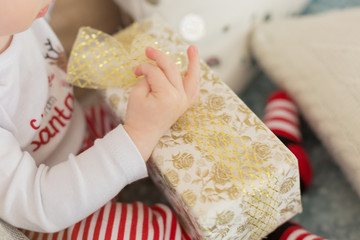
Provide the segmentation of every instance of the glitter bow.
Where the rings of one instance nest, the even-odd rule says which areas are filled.
[[[133,71],[135,67],[144,62],[153,62],[145,56],[145,48],[149,46],[163,51],[172,58],[173,58],[182,71],[187,62],[186,58],[182,57],[183,53],[177,54],[170,54],[170,51],[164,49],[155,38],[147,34],[143,34],[141,28],[136,24],[129,29],[123,31],[113,36],[111,36],[98,30],[87,27],[80,28],[70,56],[68,66],[67,81],[71,84],[82,88],[101,89],[111,88],[115,87],[124,89],[128,89],[136,85],[140,78],[135,75]]]

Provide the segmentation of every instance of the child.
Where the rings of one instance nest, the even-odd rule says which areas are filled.
[[[74,98],[72,88],[65,81],[66,63],[61,44],[43,18],[52,0],[0,0],[0,157],[0,218],[19,228],[39,232],[56,232],[66,228],[66,230],[53,234],[27,233],[33,240],[43,238],[58,239],[69,236],[73,239],[83,238],[96,239],[147,238],[151,239],[157,236],[169,239],[178,239],[183,238],[178,222],[169,208],[162,205],[156,205],[150,208],[140,203],[126,204],[109,202],[126,184],[147,176],[145,163],[159,139],[188,107],[197,101],[199,91],[200,67],[199,58],[196,48],[192,46],[188,50],[189,65],[186,77],[182,79],[178,69],[173,61],[161,52],[152,48],[146,48],[146,56],[155,61],[156,65],[145,63],[135,68],[135,74],[144,78],[131,92],[124,124],[117,126],[102,138],[95,141],[94,145],[79,154],[85,134],[85,121],[82,111]]]

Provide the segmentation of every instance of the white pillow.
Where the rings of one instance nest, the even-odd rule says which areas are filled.
[[[287,91],[297,103],[304,116],[314,131],[342,169],[360,196],[360,30],[360,8],[353,9],[339,10],[315,15],[311,15],[298,18],[276,21],[257,27],[252,37],[252,49],[257,60],[271,79],[280,87]]]
[[[248,34],[254,25],[259,22],[269,19],[274,19],[299,13],[310,0],[253,0],[249,1],[229,0],[147,0],[113,0],[136,21],[147,18],[156,13],[160,15],[169,23],[170,27],[179,33],[187,42],[197,45],[201,56],[233,91],[237,92],[241,91],[246,84],[254,75],[258,71],[253,63],[249,52],[248,41]]]

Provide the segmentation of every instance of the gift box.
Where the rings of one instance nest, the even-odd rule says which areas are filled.
[[[162,190],[171,204],[184,228],[193,239],[260,239],[297,213],[301,211],[299,172],[296,158],[281,142],[241,100],[205,63],[201,62],[201,85],[199,102],[186,111],[161,139],[155,148],[148,163],[149,175]],[[175,32],[158,17],[154,17],[134,24],[112,37],[90,28],[84,28],[80,31],[69,60],[68,73],[68,81],[82,87],[103,88],[105,98],[117,117],[124,119],[129,93],[138,80],[133,72],[133,67],[146,60],[144,53],[145,47],[149,45],[160,49],[173,58],[183,73],[187,65],[186,50],[188,46]]]

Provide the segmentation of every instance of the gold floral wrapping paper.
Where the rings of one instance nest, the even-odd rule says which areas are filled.
[[[176,212],[183,226],[193,239],[250,239],[259,240],[287,220],[302,210],[301,206],[298,169],[296,158],[257,117],[213,72],[206,64],[202,62],[201,90],[200,101],[185,113],[161,139],[155,148],[148,164],[149,174],[163,191]],[[123,42],[118,47],[116,42],[114,49],[120,48],[128,53],[117,53],[127,55],[121,64],[122,72],[117,73],[125,79],[112,85],[112,83],[98,84],[101,79],[95,80],[95,84],[105,88],[105,98],[120,120],[125,116],[128,96],[134,81],[132,67],[145,59],[142,55],[146,45],[152,45],[163,50],[176,61],[181,70],[187,69],[186,50],[188,45],[158,17],[154,17],[131,26],[115,35],[115,40]],[[75,45],[85,44],[87,50],[76,51],[78,55],[70,57],[70,62],[81,64],[79,59],[89,58],[86,52],[90,45],[87,38],[81,38]],[[80,79],[74,77],[79,75],[75,68],[69,68],[69,76],[73,75],[72,82],[78,81],[76,85],[83,85],[89,71]],[[109,71],[96,70],[99,76],[106,75],[108,79],[112,78],[113,70]],[[93,32],[88,36],[98,39],[97,33]],[[113,59],[114,67],[120,68],[117,61]],[[102,54],[100,50],[95,55]],[[113,42],[113,38],[107,41]]]

